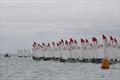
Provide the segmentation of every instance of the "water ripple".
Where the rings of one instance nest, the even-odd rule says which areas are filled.
[[[84,63],[63,63],[51,61],[34,61],[30,58],[0,58],[0,80],[119,80],[120,67],[119,64],[111,65],[111,68],[108,70],[103,70],[100,68],[100,64]]]

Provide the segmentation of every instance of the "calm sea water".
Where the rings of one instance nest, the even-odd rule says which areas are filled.
[[[103,70],[99,67],[101,66],[100,64],[86,63],[64,63],[52,61],[35,61],[31,59],[33,58],[24,58],[12,57],[8,58],[0,57],[0,80],[120,80],[120,64],[115,64],[110,66],[110,69],[107,70]]]

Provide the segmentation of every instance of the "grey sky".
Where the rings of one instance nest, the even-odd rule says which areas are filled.
[[[69,0],[1,0],[1,12],[0,16],[1,20],[0,22],[1,34],[0,36],[1,40],[1,50],[2,52],[11,51],[15,51],[16,49],[27,48],[31,48],[31,43],[34,41],[42,42],[43,41],[49,41],[56,40],[61,37],[65,38],[74,37],[78,39],[81,37],[85,37],[84,36],[89,38],[93,36],[98,36],[99,38],[101,33],[104,33],[108,35],[112,35],[120,39],[120,28],[119,19],[120,15],[119,10],[119,6],[120,1],[118,0],[73,0],[75,1]]]

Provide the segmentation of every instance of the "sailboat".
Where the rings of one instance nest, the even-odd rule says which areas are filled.
[[[91,43],[86,39],[82,39],[81,37],[80,42],[82,43],[76,42],[78,41],[72,38],[68,39],[70,40],[65,40],[61,39],[61,40],[56,42],[56,43],[52,41],[51,45],[49,42],[46,46],[46,44],[42,42],[41,44],[34,42],[33,45],[32,52],[32,56],[33,60],[37,60],[38,61],[43,60],[45,61],[50,60],[64,62],[87,62],[98,63],[102,63],[103,59],[103,58],[107,57],[110,61],[110,64],[112,64],[120,61],[118,61],[120,55],[119,54],[120,50],[120,46],[115,38],[113,38],[113,43],[109,41],[106,41],[104,38],[103,44],[99,44],[97,39],[96,37],[92,37],[92,43]]]

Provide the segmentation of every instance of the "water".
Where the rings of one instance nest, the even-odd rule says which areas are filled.
[[[30,58],[24,58],[12,57],[8,58],[0,57],[0,80],[120,80],[120,68],[119,64],[117,64],[111,65],[109,70],[103,70],[99,67],[101,66],[100,64],[86,63],[64,63],[52,61],[35,61]]]

